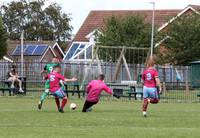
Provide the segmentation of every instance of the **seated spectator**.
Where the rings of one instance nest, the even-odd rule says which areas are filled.
[[[14,65],[12,65],[11,69],[8,74],[8,81],[11,81],[12,82],[11,87],[11,88],[15,88],[14,84],[16,83],[14,82],[18,82],[19,84],[19,92],[23,92],[22,93],[24,92],[22,88],[22,81],[20,80],[18,75],[16,71],[16,66]]]

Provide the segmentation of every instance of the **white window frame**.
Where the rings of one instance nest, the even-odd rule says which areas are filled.
[[[76,51],[77,51],[81,44],[82,46],[83,44],[87,46],[88,42],[76,41],[75,41],[71,44],[70,48],[69,48],[64,56],[63,60],[68,60],[66,58],[73,45],[76,43],[79,44],[78,48],[76,50],[73,54],[71,58],[69,60],[74,56],[76,55],[74,55]],[[82,51],[81,49],[80,53]],[[78,53],[77,52],[77,54],[78,54]]]

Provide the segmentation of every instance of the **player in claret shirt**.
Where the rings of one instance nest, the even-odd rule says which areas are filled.
[[[156,69],[155,70],[154,65],[155,63],[153,59],[149,59],[147,62],[147,69],[143,72],[142,76],[143,84],[144,82],[143,91],[143,116],[146,117],[147,115],[147,108],[149,103],[156,104],[159,102],[158,93],[159,92],[161,92],[161,88],[160,79],[158,77],[158,73]]]
[[[61,68],[59,64],[53,67],[53,72],[52,72],[45,78],[48,79],[50,82],[50,91],[55,97],[55,101],[59,112],[64,113],[64,110],[63,110],[67,102],[67,97],[62,88],[61,89],[60,80],[67,82],[73,82],[78,80],[76,78],[68,79],[63,76],[60,74],[61,70]],[[62,99],[62,103],[60,107],[60,103],[59,99]]]
[[[45,91],[43,92],[42,93],[40,97],[40,99],[38,105],[38,109],[41,110],[42,108],[43,103],[47,96],[48,96],[49,92],[50,85],[49,82],[51,81],[47,80],[45,82]],[[46,64],[42,72],[41,73],[41,74],[46,73],[46,75],[52,72],[53,71],[53,67],[59,64],[59,62],[60,62],[58,58],[52,58],[52,59],[51,63]]]

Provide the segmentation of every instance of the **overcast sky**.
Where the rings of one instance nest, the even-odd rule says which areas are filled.
[[[127,10],[146,9],[152,9],[152,5],[148,2],[154,1],[156,5],[156,9],[181,9],[185,7],[189,4],[191,4],[200,5],[200,0],[48,0],[49,3],[53,2],[57,1],[56,2],[62,6],[63,10],[63,12],[70,13],[71,13],[71,17],[72,19],[71,24],[74,28],[73,33],[74,35],[76,33],[91,10]],[[12,0],[10,0],[0,0],[2,2],[8,2]]]

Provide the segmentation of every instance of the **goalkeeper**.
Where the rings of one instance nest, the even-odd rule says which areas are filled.
[[[41,94],[40,99],[38,105],[38,109],[41,110],[42,108],[43,103],[46,98],[49,94],[50,85],[50,81],[48,80],[46,80],[45,83],[45,91]],[[53,71],[54,66],[57,66],[59,63],[59,59],[55,58],[53,58],[51,62],[51,63],[46,64],[42,72],[41,71],[41,75],[43,73],[48,73],[45,75],[47,75]]]
[[[110,88],[104,83],[104,78],[106,77],[102,74],[101,73],[98,77],[98,80],[92,80],[88,85],[86,89],[86,91],[87,95],[86,100],[83,107],[82,112],[90,112],[92,110],[92,106],[96,104],[97,104],[100,99],[100,95],[102,91],[104,91],[109,94],[112,95],[117,98],[121,98],[118,95],[114,94]]]

